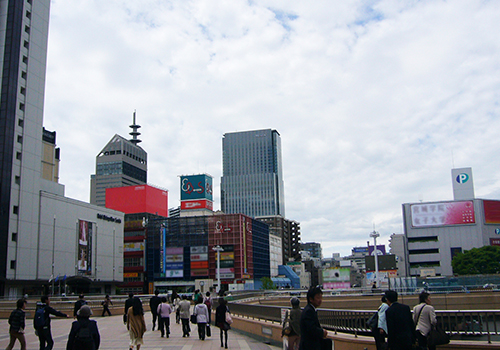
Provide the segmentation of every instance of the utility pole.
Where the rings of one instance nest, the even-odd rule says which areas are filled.
[[[379,275],[378,262],[377,243],[376,239],[381,236],[380,235],[380,234],[374,230],[370,235],[374,240],[374,250],[375,270],[375,285],[378,289],[379,285]]]

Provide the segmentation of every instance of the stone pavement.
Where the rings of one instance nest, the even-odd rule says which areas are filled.
[[[217,327],[212,326],[212,337],[207,337],[204,341],[198,340],[197,327],[198,326],[191,324],[192,331],[189,338],[183,338],[182,335],[181,325],[175,323],[175,316],[171,320],[171,333],[169,338],[161,338],[159,331],[151,331],[152,324],[150,312],[146,312],[145,318],[148,331],[144,334],[144,344],[140,349],[169,350],[189,350],[193,349],[208,350],[215,350],[224,349],[220,347],[220,333]],[[122,315],[107,317],[100,317],[95,315],[90,318],[97,321],[101,339],[100,349],[117,349],[128,350],[129,340],[129,336],[125,326],[122,321]],[[263,350],[278,350],[280,348],[263,343],[238,333],[237,331],[228,330],[228,349]],[[71,327],[72,318],[67,319],[55,318],[51,320],[52,335],[54,340],[54,349],[58,350],[62,349],[66,349],[67,338]],[[34,332],[32,319],[26,319],[26,337],[28,350],[37,350],[39,347],[38,339]],[[0,349],[5,349],[9,343],[9,336],[8,331],[9,327],[8,320],[0,319]],[[17,341],[13,350],[20,349],[20,345]]]

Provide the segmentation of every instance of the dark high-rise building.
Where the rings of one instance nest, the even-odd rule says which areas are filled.
[[[221,180],[221,208],[223,212],[228,214],[241,213],[252,217],[278,215],[285,217],[284,187],[282,166],[281,141],[279,133],[275,130],[267,129],[251,131],[228,133],[224,134],[223,143],[223,174]]]
[[[134,130],[129,134],[134,138],[128,140],[116,134],[101,151],[96,158],[96,173],[91,176],[91,186],[90,203],[100,206],[105,206],[106,200],[105,196],[107,188],[121,187],[138,185],[147,183],[147,153],[137,144],[142,141],[136,138],[141,134],[136,130],[141,127],[136,124],[135,115],[134,111],[133,125],[129,126]]]
[[[322,258],[322,251],[321,244],[316,242],[307,242],[301,244],[301,250],[309,252],[311,258],[323,259]]]
[[[280,237],[282,244],[282,264],[285,265],[290,261],[300,261],[300,223],[296,221],[286,219],[278,215],[274,215],[276,216],[258,217],[255,219],[269,225],[270,234]]]

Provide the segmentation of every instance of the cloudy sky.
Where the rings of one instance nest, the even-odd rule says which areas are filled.
[[[353,246],[365,245],[374,226],[386,244],[391,233],[403,233],[401,203],[452,199],[451,168],[472,166],[476,197],[500,199],[499,153],[500,147],[500,20],[500,2],[484,0],[423,1],[399,0],[364,1],[354,0],[276,1],[256,0],[106,0],[52,0],[51,11],[44,124],[47,129],[57,131],[57,143],[61,150],[60,182],[66,185],[66,196],[89,202],[90,175],[95,173],[95,157],[115,133],[127,137],[135,109],[143,146],[148,153],[148,182],[169,190],[169,207],[179,205],[179,174],[210,173],[214,178],[214,207],[220,209],[220,191],[222,134],[229,132],[272,128],[278,130],[282,137],[286,208],[286,217],[301,222],[302,241],[322,242],[324,257],[336,251],[347,256]]]

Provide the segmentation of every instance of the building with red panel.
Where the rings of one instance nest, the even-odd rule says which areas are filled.
[[[119,187],[106,189],[106,207],[114,209],[125,213],[124,236],[124,270],[123,283],[120,287],[124,293],[147,293],[151,292],[148,281],[146,270],[146,265],[147,225],[150,220],[167,219],[168,215],[168,191],[164,190],[148,185],[137,185],[135,186]]]

